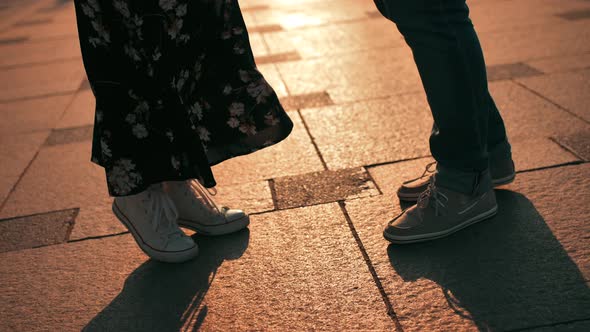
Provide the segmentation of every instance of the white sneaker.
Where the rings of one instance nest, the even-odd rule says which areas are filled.
[[[151,258],[160,261],[174,263],[183,262],[194,258],[198,253],[198,247],[192,238],[183,233],[177,223],[178,213],[173,203],[163,190],[161,184],[152,186],[140,194],[115,198],[112,206],[114,214],[126,227],[130,231],[140,248]]]
[[[230,209],[226,207],[218,207],[205,188],[197,180],[191,180],[187,181],[176,181],[166,182],[166,191],[174,203],[178,210],[179,216],[178,221],[179,225],[193,230],[204,235],[222,235],[232,233],[245,228],[249,225],[249,216],[241,210]]]

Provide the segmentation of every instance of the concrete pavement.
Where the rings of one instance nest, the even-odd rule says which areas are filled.
[[[388,244],[380,235],[384,224],[403,209],[394,192],[405,179],[420,175],[429,161],[428,136],[433,121],[409,50],[392,23],[379,16],[371,0],[240,0],[259,67],[278,93],[295,124],[293,134],[281,144],[216,166],[214,172],[219,183],[218,201],[253,213],[250,230],[218,238],[194,237],[202,250],[197,260],[176,266],[149,261],[111,213],[103,169],[89,162],[94,103],[81,62],[72,1],[53,0],[4,1],[0,4],[0,331],[288,331],[590,331],[590,65],[590,2],[583,0],[468,0],[486,56],[491,92],[504,117],[513,147],[518,176],[516,182],[497,191],[500,213],[492,219],[439,241],[400,247]]]

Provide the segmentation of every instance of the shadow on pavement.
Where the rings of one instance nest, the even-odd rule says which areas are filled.
[[[440,286],[449,306],[456,314],[473,321],[480,331],[508,330],[588,318],[590,305],[590,290],[578,268],[565,251],[534,206],[524,195],[505,190],[496,190],[500,213],[492,219],[470,227],[447,238],[427,243],[401,246],[389,245],[388,250],[389,259],[394,269],[406,282],[426,278]],[[419,319],[423,313],[417,313],[412,319]],[[428,302],[428,297],[420,300]]]
[[[207,314],[207,307],[201,304],[209,288],[215,277],[217,270],[225,260],[232,260],[240,258],[247,248],[249,243],[249,229],[236,233],[218,237],[192,236],[199,245],[200,252],[197,259],[183,264],[167,264],[149,260],[140,266],[128,277],[120,294],[106,307],[84,327],[83,331],[187,331],[187,323],[194,330],[198,330]]]

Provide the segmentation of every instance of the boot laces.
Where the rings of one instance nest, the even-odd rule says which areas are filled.
[[[178,212],[171,198],[159,187],[156,186],[149,189],[142,200],[144,211],[148,214],[153,230],[155,231],[165,240],[181,237],[185,234],[180,229],[176,221],[178,218]]]
[[[420,179],[428,175],[429,176],[432,174],[436,171],[436,166],[437,162],[435,161],[426,165],[425,168],[424,172],[419,177],[405,181],[404,184],[410,183]]]
[[[431,178],[428,186],[426,190],[420,194],[417,204],[418,208],[423,209],[427,208],[429,206],[433,206],[435,210],[435,215],[440,215],[440,210],[446,207],[445,203],[449,202],[448,201],[448,197],[442,193],[438,190],[434,183],[434,178]]]

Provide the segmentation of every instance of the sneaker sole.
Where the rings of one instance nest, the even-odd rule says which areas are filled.
[[[171,263],[181,263],[192,259],[198,255],[198,247],[196,246],[180,251],[163,251],[155,249],[145,242],[134,226],[121,210],[120,210],[116,204],[112,204],[112,209],[114,214],[119,220],[129,231],[142,251],[151,258],[162,262]]]
[[[199,223],[195,221],[183,219],[178,219],[177,223],[181,226],[192,230],[202,235],[211,236],[219,236],[233,233],[241,230],[245,228],[249,225],[250,221],[249,217],[248,215],[228,223],[216,225],[206,225]]]
[[[497,208],[497,204],[495,207],[460,224],[454,227],[444,231],[426,234],[402,237],[393,236],[384,231],[383,236],[390,242],[396,244],[406,244],[423,242],[437,239],[441,238],[446,237],[454,233],[478,222],[486,220],[496,215],[498,207]]]
[[[509,184],[515,181],[516,173],[514,173],[504,178],[494,179],[492,181],[492,186],[497,187]],[[400,200],[407,202],[416,202],[418,199],[421,193],[415,194],[409,194],[399,193],[398,191],[397,195]]]

